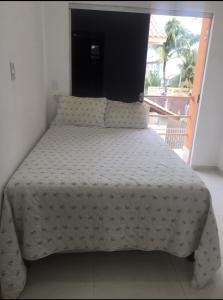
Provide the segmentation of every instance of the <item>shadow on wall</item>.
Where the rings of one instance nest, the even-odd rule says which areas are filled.
[[[62,95],[60,94],[50,94],[52,95],[48,95],[47,104],[47,126],[48,128],[55,117],[57,108],[57,99]]]

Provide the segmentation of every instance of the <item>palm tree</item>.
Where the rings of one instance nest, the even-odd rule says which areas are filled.
[[[165,95],[167,93],[166,74],[166,69],[167,61],[173,56],[176,51],[177,41],[177,37],[179,33],[179,29],[181,25],[179,21],[175,18],[171,19],[173,20],[168,21],[165,27],[165,32],[167,36],[167,37],[166,41],[159,47],[160,59],[160,60],[163,65],[163,83],[164,91]]]
[[[167,38],[165,42],[159,47],[160,59],[160,60],[163,65],[163,81],[164,93],[166,96],[167,92],[166,71],[166,67],[168,60],[169,60],[175,56],[180,56],[189,47],[197,41],[198,41],[198,36],[190,32],[184,27],[182,25],[176,18],[173,18],[165,24],[165,32],[167,36]]]
[[[197,49],[195,48],[188,47],[188,49],[184,51],[184,53],[181,57],[182,62],[179,65],[179,66],[181,70],[181,78],[182,86],[191,89],[193,84],[194,75],[196,62],[197,54]]]

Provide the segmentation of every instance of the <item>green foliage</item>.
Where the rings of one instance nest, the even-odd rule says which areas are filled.
[[[197,49],[192,49],[190,46],[183,54],[181,57],[182,62],[179,66],[181,70],[181,77],[182,87],[191,88],[192,88],[193,84],[194,75],[195,71],[196,60],[197,56]]]
[[[144,89],[144,94],[146,95],[148,90],[149,84],[148,77],[145,78]]]
[[[199,36],[192,33],[183,26],[176,18],[172,18],[171,20],[167,22],[165,26],[165,30],[167,37],[166,41],[159,47],[160,61],[163,65],[163,85],[165,94],[167,93],[166,70],[166,65],[169,59],[174,57],[188,56],[188,49],[195,43],[199,40]],[[187,75],[185,77],[184,84],[188,86],[192,77]],[[186,58],[181,65],[183,69],[186,64]],[[188,66],[187,74],[194,70]]]
[[[155,87],[160,86],[161,82],[161,77],[160,79],[159,73],[156,69],[155,71],[149,71],[148,76],[148,86],[153,86]]]
[[[145,78],[145,84],[144,86],[145,94],[147,94],[148,87],[159,87],[161,84],[161,79],[159,75],[159,72],[156,70],[152,71],[149,71],[148,75],[149,76]]]
[[[180,75],[179,74],[175,76],[168,81],[168,87],[172,87],[177,88],[179,87],[180,79]]]
[[[181,118],[180,123],[180,127],[186,127],[188,120],[187,118]]]
[[[182,53],[182,51],[183,51],[189,47],[190,47],[199,41],[199,35],[195,34],[194,34],[182,25],[180,21],[179,21],[175,18],[173,18],[173,19],[167,22],[165,26],[165,31],[167,35],[167,40],[169,41],[170,51],[172,55],[171,51],[179,53],[178,54],[178,55]]]

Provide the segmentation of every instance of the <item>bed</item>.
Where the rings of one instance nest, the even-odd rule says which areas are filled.
[[[203,287],[220,266],[220,254],[218,232],[212,207],[210,194],[205,185],[192,169],[187,166],[152,129],[108,128],[98,127],[52,126],[45,134],[13,175],[6,186],[1,204],[0,245],[0,277],[3,296],[7,298],[17,298],[24,288],[26,281],[26,268],[23,259],[33,261],[55,253],[71,251],[110,251],[123,250],[164,251],[179,257],[186,257],[195,252],[194,272],[192,282],[195,287]]]

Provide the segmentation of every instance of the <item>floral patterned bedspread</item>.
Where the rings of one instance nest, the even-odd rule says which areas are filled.
[[[26,270],[23,259],[36,260],[54,253],[73,251],[158,250],[165,251],[179,257],[186,257],[195,251],[193,285],[199,287],[204,286],[220,266],[220,254],[218,232],[212,207],[210,193],[202,181],[162,140],[152,129],[99,128],[93,127],[54,126],[49,129],[10,179],[5,189],[0,205],[0,278],[3,298],[17,298],[24,288],[26,281]]]

